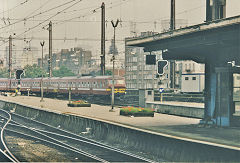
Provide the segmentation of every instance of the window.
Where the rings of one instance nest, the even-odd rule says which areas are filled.
[[[196,77],[192,77],[192,80],[196,80]]]
[[[189,80],[189,77],[185,77],[185,80]]]
[[[152,95],[152,91],[148,91],[148,95]]]

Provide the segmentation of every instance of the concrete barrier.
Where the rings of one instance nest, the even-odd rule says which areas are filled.
[[[240,150],[222,146],[218,146],[212,143],[207,144],[200,141],[192,141],[187,139],[145,130],[133,127],[115,123],[111,122],[107,122],[103,120],[98,120],[85,117],[81,117],[73,115],[66,115],[54,112],[41,110],[40,108],[35,108],[14,103],[1,101],[0,106],[6,110],[10,110],[15,109],[16,113],[33,118],[39,121],[50,124],[56,127],[60,127],[78,134],[86,132],[86,128],[91,128],[89,135],[85,135],[93,139],[103,141],[106,143],[116,145],[121,147],[125,149],[131,149],[133,153],[142,151],[145,153],[149,154],[155,158],[161,158],[167,161],[196,162],[200,162],[204,161],[208,162],[212,161],[216,162],[225,161],[240,161]]]
[[[182,116],[187,117],[199,118],[203,118],[204,116],[204,108],[200,107],[196,107],[184,106],[176,105],[164,104],[164,103],[162,104],[158,102],[146,102],[146,107],[155,109],[157,111],[155,112],[166,114]]]

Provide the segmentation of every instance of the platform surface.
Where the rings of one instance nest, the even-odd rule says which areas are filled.
[[[227,128],[223,128],[208,126],[199,125],[200,119],[182,117],[170,115],[165,114],[155,113],[154,117],[134,117],[120,116],[119,114],[120,108],[116,107],[114,108],[114,112],[108,112],[112,108],[109,106],[103,106],[92,104],[92,107],[68,107],[67,105],[68,101],[61,100],[55,99],[44,98],[44,102],[40,102],[40,98],[38,97],[19,96],[13,97],[0,96],[0,100],[12,102],[17,102],[17,103],[39,108],[44,110],[48,110],[64,114],[71,114],[84,117],[97,119],[121,124],[146,130],[169,135],[196,140],[203,141],[207,143],[214,143],[217,145],[225,145],[230,148],[232,147],[236,149],[240,150],[240,128],[232,127]],[[173,104],[176,105],[176,102]]]

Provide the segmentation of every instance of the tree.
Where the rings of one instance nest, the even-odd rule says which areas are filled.
[[[75,76],[75,74],[70,70],[66,67],[64,66],[62,66],[58,69],[60,70],[53,70],[53,76],[56,77],[64,77],[71,76]]]
[[[100,70],[96,72],[92,72],[89,74],[92,74],[96,76],[100,76],[101,75],[101,71]],[[106,76],[108,76],[112,75],[112,71],[110,70],[106,70],[105,73]]]
[[[0,70],[0,78],[8,78],[8,74],[9,74],[7,69],[5,68],[1,69]]]
[[[105,73],[105,75],[109,76],[107,75],[112,75],[112,71],[110,70],[106,70]]]
[[[42,77],[42,73],[44,78],[45,76],[46,78],[47,74],[46,71],[41,68],[35,64],[34,65],[30,66],[32,65],[27,65],[24,67],[24,71],[25,73],[24,78],[35,78]]]

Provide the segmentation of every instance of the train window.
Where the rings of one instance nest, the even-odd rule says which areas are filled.
[[[185,77],[185,80],[189,80],[189,77]]]
[[[192,77],[192,80],[196,80],[196,77]]]

